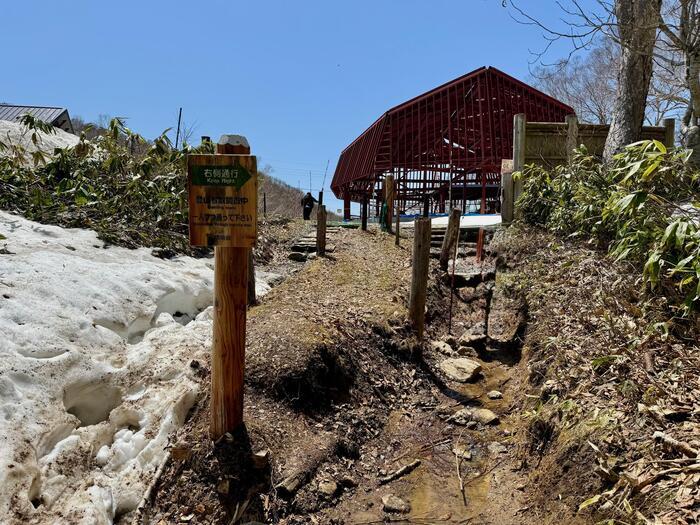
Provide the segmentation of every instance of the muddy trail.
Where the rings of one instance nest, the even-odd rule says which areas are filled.
[[[471,257],[460,258],[456,277],[440,270],[435,260],[431,264],[426,317],[428,324],[424,342],[416,341],[406,320],[410,267],[411,238],[397,248],[389,236],[376,232],[338,231],[334,254],[309,261],[250,311],[247,349],[245,427],[214,444],[208,440],[208,398],[199,399],[186,424],[173,439],[169,460],[135,519],[143,523],[283,523],[355,524],[396,523],[446,524],[589,523],[555,497],[542,495],[530,478],[538,457],[529,428],[524,427],[519,412],[526,394],[527,371],[521,360],[521,346],[527,318],[526,302],[512,287],[499,285],[495,256],[479,264]],[[207,384],[209,364],[192,361],[192,375]],[[447,323],[452,299],[452,324]]]

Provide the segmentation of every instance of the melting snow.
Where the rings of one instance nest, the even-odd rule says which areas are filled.
[[[149,249],[106,248],[93,231],[43,225],[0,211],[0,264],[0,419],[0,515],[12,521],[34,523],[110,523],[135,509],[164,458],[170,434],[182,424],[198,393],[198,383],[193,379],[192,359],[204,362],[211,346],[212,260],[181,257],[168,261],[152,257]],[[270,286],[261,281],[257,292],[262,295]]]
[[[19,123],[4,120],[0,120],[0,142],[22,145],[30,154],[38,149],[50,154],[53,153],[54,148],[61,148],[74,147],[79,141],[79,137],[69,133],[55,127],[56,133],[48,134],[41,132],[37,132],[39,139],[37,146],[31,140],[32,133],[26,127]]]

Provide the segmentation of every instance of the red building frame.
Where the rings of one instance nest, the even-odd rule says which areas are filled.
[[[334,194],[345,201],[345,216],[349,218],[350,201],[369,203],[375,198],[378,210],[381,200],[385,175],[394,175],[397,194],[396,207],[401,214],[424,207],[433,212],[443,212],[452,202],[464,211],[497,212],[499,208],[500,171],[502,158],[512,158],[513,116],[524,112],[528,121],[562,122],[568,114],[575,113],[572,108],[493,67],[483,67],[395,107],[386,112],[341,153],[331,185]]]

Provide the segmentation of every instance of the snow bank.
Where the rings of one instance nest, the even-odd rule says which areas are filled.
[[[4,120],[0,120],[0,142],[22,145],[26,150],[30,154],[38,150],[51,154],[55,148],[61,148],[74,147],[79,141],[79,137],[69,133],[55,127],[56,133],[52,134],[48,134],[41,132],[36,132],[40,140],[36,146],[31,140],[32,132],[27,130],[27,128],[19,123]]]
[[[152,257],[149,249],[106,248],[93,231],[43,225],[0,211],[0,253],[0,421],[0,521],[7,523],[110,523],[135,509],[163,459],[171,432],[181,425],[198,392],[193,359],[203,363],[211,346],[212,261],[182,257],[167,261]],[[262,282],[257,292],[262,295],[269,286]]]

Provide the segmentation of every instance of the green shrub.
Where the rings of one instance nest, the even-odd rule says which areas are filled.
[[[108,242],[128,247],[151,246],[166,248],[169,252],[191,253],[188,241],[188,211],[185,162],[187,153],[196,151],[186,146],[181,150],[174,150],[165,132],[151,143],[127,128],[122,119],[112,119],[107,133],[89,141],[83,133],[76,147],[55,149],[51,157],[39,152],[29,156],[22,146],[8,141],[0,143],[0,209],[22,214],[28,219],[70,227],[86,227],[96,230],[100,238]],[[32,143],[39,145],[39,132],[52,133],[54,128],[30,117],[24,117],[22,123],[31,134]],[[213,144],[204,144],[196,152],[213,153]]]
[[[523,192],[517,203],[523,220],[561,234],[584,237],[608,249],[615,260],[626,260],[636,264],[645,283],[653,290],[675,288],[683,297],[676,305],[684,315],[700,306],[700,176],[687,165],[689,152],[681,149],[668,149],[659,141],[642,141],[628,146],[607,165],[587,153],[585,149],[579,150],[569,164],[551,169],[531,165],[522,172]]]

